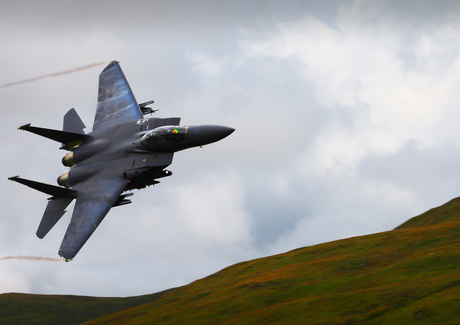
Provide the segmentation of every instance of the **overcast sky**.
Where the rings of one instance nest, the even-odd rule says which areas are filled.
[[[113,208],[72,263],[22,260],[0,260],[0,292],[110,296],[130,296],[150,293],[189,283],[235,263],[337,239],[390,230],[410,218],[460,195],[460,158],[460,3],[456,1],[200,1],[0,1],[0,85],[114,59],[119,60],[138,102],[154,99],[158,117],[181,116],[183,125],[218,124],[234,127],[237,131],[218,143],[177,153],[169,169],[175,174],[155,186],[138,192],[131,198],[134,204]],[[0,258],[8,256],[56,257],[70,217],[70,210],[42,241],[34,235],[47,203],[45,194],[6,180],[16,175],[56,185],[56,178],[65,170],[60,161],[66,152],[58,149],[60,144],[15,128],[26,123],[49,128],[62,128],[62,116],[74,106],[91,132],[96,107],[98,79],[104,66],[23,84],[0,88],[1,176]]]

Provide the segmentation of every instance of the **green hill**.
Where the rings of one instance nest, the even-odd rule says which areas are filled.
[[[451,221],[453,222],[460,221],[460,196],[443,205],[439,207],[434,208],[418,216],[412,218],[395,229],[413,228],[414,227],[427,226]]]
[[[443,206],[429,211],[411,220],[411,224],[422,226],[412,227],[407,223],[400,229],[366,236],[351,238],[299,249],[287,253],[236,264],[206,278],[194,282],[165,295],[156,301],[133,309],[97,319],[87,324],[161,323],[166,324],[248,324],[261,323],[350,324],[354,323],[375,324],[460,324],[460,219],[457,214],[458,198]]]
[[[157,299],[142,305],[92,320],[87,324],[130,324],[151,323],[174,324],[252,324],[256,323],[325,324],[351,324],[355,323],[372,324],[460,324],[460,233],[459,198],[410,220],[394,230],[371,235],[351,238],[294,250],[286,253],[236,264],[205,278],[162,295]],[[0,323],[3,314],[0,308]]]
[[[11,293],[0,295],[0,324],[76,324],[102,316],[135,307],[150,302],[175,289],[171,289],[154,294],[135,297],[121,298],[103,298],[83,296],[61,295],[42,295]]]

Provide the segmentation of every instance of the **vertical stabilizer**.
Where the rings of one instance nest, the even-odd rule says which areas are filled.
[[[45,211],[36,233],[37,237],[41,239],[45,237],[47,233],[51,230],[64,214],[68,205],[70,204],[73,199],[72,197],[62,197],[60,198],[51,199],[48,203]]]
[[[74,108],[72,108],[64,115],[63,126],[63,131],[81,134],[85,134],[86,133],[82,130],[86,128],[86,126],[85,125]]]

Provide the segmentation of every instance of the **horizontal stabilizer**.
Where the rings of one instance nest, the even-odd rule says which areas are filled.
[[[76,198],[77,194],[77,191],[69,189],[62,187],[52,185],[38,182],[26,179],[20,178],[19,176],[9,177],[8,179],[19,183],[25,185],[34,189],[50,195],[54,198]]]
[[[18,127],[19,130],[25,130],[47,138],[55,141],[63,143],[62,149],[70,150],[73,147],[80,144],[84,141],[90,138],[90,136],[85,134],[63,131],[43,128],[31,126],[31,124],[27,124],[22,126]]]
[[[47,233],[51,230],[64,214],[66,212],[66,208],[71,202],[75,198],[71,197],[60,197],[62,198],[51,199],[48,203],[45,211],[36,233],[37,237],[41,239],[45,237]]]

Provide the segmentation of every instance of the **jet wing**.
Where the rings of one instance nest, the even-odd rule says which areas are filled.
[[[104,218],[108,212],[117,201],[129,182],[125,179],[108,179],[100,177],[99,176],[77,185],[73,188],[78,191],[77,199],[71,220],[59,250],[59,254],[63,260],[68,261],[72,260]]]
[[[140,109],[129,85],[117,61],[113,61],[101,72],[99,79],[99,84],[98,101],[96,114],[93,127],[93,131],[108,129],[127,122],[144,118]]]

